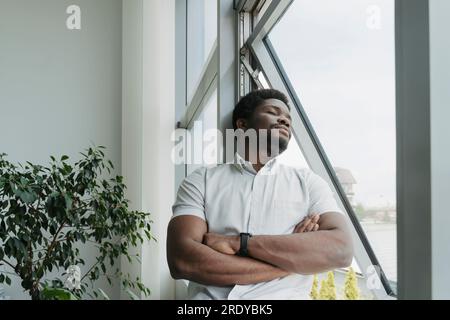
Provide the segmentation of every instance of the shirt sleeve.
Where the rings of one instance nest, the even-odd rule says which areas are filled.
[[[311,171],[309,172],[308,179],[308,184],[309,198],[310,200],[308,214],[318,214],[320,215],[329,212],[335,212],[339,213],[344,214],[338,205],[331,189],[325,180],[318,175]]]
[[[178,190],[176,200],[172,208],[173,215],[172,219],[178,216],[189,215],[195,216],[200,218],[206,221],[205,212],[204,196],[205,194],[205,180],[206,168],[200,168],[191,173],[189,176],[187,176],[181,184]]]

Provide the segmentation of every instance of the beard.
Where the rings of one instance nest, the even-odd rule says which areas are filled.
[[[283,137],[279,137],[279,142],[280,154],[287,150],[289,144],[289,140]]]
[[[290,140],[284,136],[279,133],[274,135],[272,131],[269,131],[267,137],[267,144],[270,157],[275,157],[283,153],[288,147]]]

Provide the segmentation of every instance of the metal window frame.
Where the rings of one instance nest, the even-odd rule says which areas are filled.
[[[397,192],[398,220],[397,224],[398,260],[398,293],[399,299],[433,299],[433,282],[441,276],[433,272],[433,252],[437,246],[433,244],[432,197],[433,192],[432,188],[431,135],[431,91],[432,85],[430,75],[430,41],[429,0],[396,0],[396,34],[397,116]]]
[[[217,88],[218,80],[217,82],[218,70],[218,54],[217,41],[216,41],[201,74],[200,81],[197,86],[194,94],[191,101],[185,108],[185,112],[180,121],[179,128],[186,128],[190,127],[193,121],[198,118],[201,113],[205,107],[215,89]]]
[[[369,265],[378,266],[379,276],[382,284],[382,288],[371,290],[378,299],[392,299],[395,295],[391,283],[387,278],[357,218],[355,213],[344,192],[317,136],[288,77],[270,41],[267,36],[275,25],[293,2],[293,0],[273,0],[269,7],[254,29],[245,44],[250,51],[257,64],[264,73],[272,88],[287,92],[291,104],[297,112],[292,112],[293,124],[293,135],[296,140],[312,170],[326,180],[335,194],[339,205],[347,215],[352,232],[353,239],[357,239],[361,241],[355,241],[355,257],[364,275]],[[242,0],[236,8],[245,8],[246,0]]]

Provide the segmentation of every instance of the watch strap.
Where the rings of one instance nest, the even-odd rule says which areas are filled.
[[[249,233],[240,233],[240,248],[238,254],[239,256],[244,257],[248,257],[248,242],[250,237],[251,239],[252,235]]]

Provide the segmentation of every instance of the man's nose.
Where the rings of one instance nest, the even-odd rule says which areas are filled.
[[[288,127],[290,127],[290,122],[288,118],[283,116],[282,116],[278,119],[278,123],[284,125]]]

